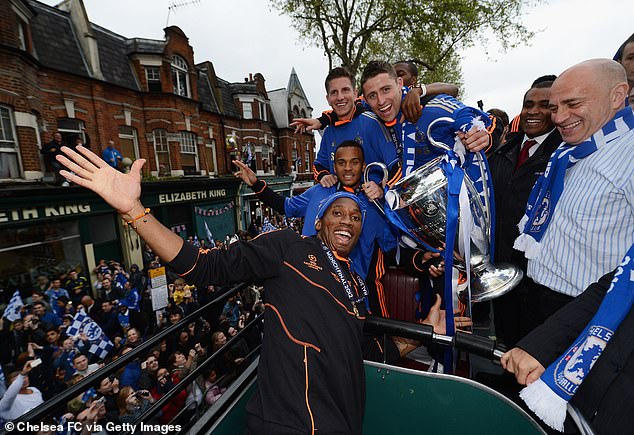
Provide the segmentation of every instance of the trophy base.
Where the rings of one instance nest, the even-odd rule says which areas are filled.
[[[501,263],[494,265],[488,264],[481,270],[477,272],[472,272],[471,281],[471,303],[484,302],[498,297],[508,292],[517,286],[523,277],[523,271],[519,268],[510,264]],[[458,293],[458,298],[465,303],[469,300],[469,290],[466,288]]]

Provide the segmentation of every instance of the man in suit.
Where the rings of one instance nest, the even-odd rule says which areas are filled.
[[[553,81],[544,81],[534,84],[524,95],[522,110],[520,114],[520,125],[522,133],[511,134],[506,143],[498,148],[489,158],[489,162],[494,189],[496,209],[495,248],[494,258],[496,262],[511,263],[521,268],[526,273],[527,261],[522,252],[513,249],[513,242],[519,235],[517,224],[525,212],[527,200],[534,184],[545,169],[551,154],[562,143],[562,138],[551,119],[549,104],[550,91]],[[521,283],[517,288],[503,296],[493,300],[496,337],[508,346],[512,346],[529,330],[519,315],[526,301],[525,287]]]
[[[634,329],[634,310],[630,309],[604,350],[570,401],[591,423],[600,434],[623,434],[632,432],[632,416],[634,412],[634,341],[631,336]],[[514,374],[518,382],[523,385],[529,384],[538,379],[549,365],[563,354],[587,325],[600,307],[615,273],[611,272],[589,286],[583,293],[552,316],[544,323],[518,342],[518,346],[503,355],[501,361],[506,370]]]

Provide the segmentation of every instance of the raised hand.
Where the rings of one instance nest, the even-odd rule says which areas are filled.
[[[60,149],[66,155],[59,155],[55,158],[68,169],[60,171],[61,175],[67,179],[100,195],[107,203],[124,216],[130,216],[143,207],[140,202],[141,188],[141,169],[145,161],[144,159],[136,160],[133,164],[128,174],[122,173],[113,168],[97,155],[88,149],[80,145],[74,150],[65,146]]]
[[[302,118],[295,118],[289,125],[295,128],[295,133],[299,133],[308,132],[321,129],[321,125],[320,121],[316,119]]]
[[[233,175],[241,179],[249,186],[253,186],[257,181],[257,176],[249,166],[239,160],[232,160],[233,164],[237,166],[240,169]]]

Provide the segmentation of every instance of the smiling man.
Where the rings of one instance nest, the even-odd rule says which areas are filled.
[[[524,213],[530,192],[537,179],[543,174],[551,154],[562,143],[562,138],[551,119],[550,94],[553,81],[536,83],[524,96],[522,110],[520,114],[520,124],[522,133],[513,133],[505,144],[496,150],[489,160],[494,189],[496,210],[495,245],[495,257],[496,261],[514,264],[526,272],[526,260],[522,252],[513,249],[513,242],[519,235],[517,224]],[[494,315],[497,338],[509,346],[515,344],[524,334],[520,332],[525,321],[520,320],[526,304],[525,286],[523,281],[517,288],[507,294],[493,300]]]
[[[371,112],[355,113],[355,101],[357,97],[357,92],[352,75],[344,68],[340,67],[331,70],[325,80],[326,99],[339,120],[324,130],[318,153],[313,166],[315,179],[324,187],[334,186],[337,182],[337,178],[334,174],[334,163],[335,151],[339,144],[347,140],[353,140],[362,145],[366,162],[382,161],[389,166],[396,164],[396,157],[393,151],[389,136],[375,115]]]
[[[490,135],[483,129],[475,126],[472,122],[479,116],[482,128],[491,124],[488,115],[474,108],[466,106],[451,96],[442,94],[434,97],[427,101],[419,119],[413,123],[404,120],[402,114],[402,101],[404,96],[403,81],[390,63],[383,61],[371,61],[364,68],[361,79],[361,86],[366,102],[388,130],[392,141],[391,148],[402,168],[400,172],[392,171],[390,184],[436,157],[446,152],[431,145],[427,137],[428,126],[435,120],[441,117],[453,118],[454,123],[439,124],[434,130],[434,138],[452,147],[457,134],[466,149],[473,152],[478,152],[490,145]],[[377,160],[389,164],[387,160]]]
[[[634,242],[634,122],[634,113],[624,103],[628,90],[626,72],[619,63],[606,59],[592,59],[573,66],[562,73],[553,83],[549,98],[553,121],[565,142],[551,156],[546,173],[538,179],[529,198],[526,213],[519,225],[521,233],[514,246],[524,252],[528,260],[527,273],[533,282],[528,282],[532,303],[534,325],[540,324],[558,309],[578,295],[591,284],[618,266],[623,255]]]
[[[141,169],[145,161],[141,159],[134,162],[128,175],[119,172],[89,150],[81,146],[75,151],[65,147],[58,161],[74,172],[63,171],[72,181],[97,193],[150,245],[153,251],[189,282],[202,288],[212,284],[222,285],[257,280],[262,281],[267,297],[262,350],[258,370],[258,389],[247,406],[248,434],[361,434],[365,399],[365,384],[361,346],[367,293],[362,279],[351,270],[349,256],[359,237],[363,223],[363,211],[358,196],[348,192],[337,192],[322,201],[316,215],[317,237],[303,237],[290,230],[268,232],[248,242],[239,241],[231,245],[228,250],[198,248],[184,242],[179,236],[163,225],[141,203]],[[442,316],[437,308],[429,317],[437,332],[444,333]]]

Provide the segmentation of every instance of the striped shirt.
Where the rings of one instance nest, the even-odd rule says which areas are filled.
[[[576,297],[600,277],[616,268],[634,241],[634,130],[629,130],[617,139],[578,162],[566,172],[563,191],[555,209],[552,219],[541,241],[543,255],[528,262],[528,274],[534,281],[560,293]]]

